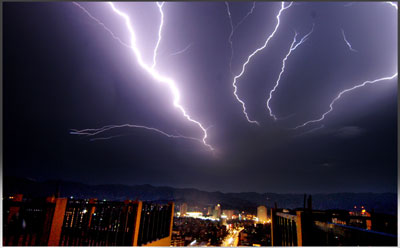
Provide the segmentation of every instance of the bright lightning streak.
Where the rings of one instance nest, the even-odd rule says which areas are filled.
[[[119,134],[121,135],[117,135],[105,137],[93,138],[89,140],[91,141],[106,140],[108,140],[120,137],[126,136],[129,134]]]
[[[235,27],[233,24],[232,16],[230,10],[229,3],[225,1],[226,8],[230,23],[231,31],[230,36],[229,34],[228,42],[230,43],[231,55],[229,65],[231,73],[232,73],[232,61],[234,56],[233,43],[232,39],[235,31],[253,12],[254,11],[256,2],[253,2],[252,8],[250,10]]]
[[[353,49],[351,45],[348,40],[347,40],[343,29],[341,29],[343,38],[350,50],[350,51],[355,52],[359,52],[357,50]]]
[[[388,4],[389,4],[393,7],[397,9],[395,10],[398,10],[398,5],[394,4],[396,3],[390,2],[384,2]]]
[[[396,10],[398,9],[398,5],[393,2],[387,1],[386,2],[382,2],[380,3],[388,4],[395,8]],[[352,2],[350,3],[347,4],[343,6],[345,7],[349,7],[355,4],[355,2]]]
[[[286,61],[293,51],[299,46],[306,41],[313,31],[314,29],[314,23],[313,26],[310,32],[305,35],[297,44],[296,42],[297,32],[295,33],[293,41],[291,44],[289,51],[286,55],[282,62],[282,66],[281,71],[276,82],[275,81],[275,85],[273,88],[269,93],[269,97],[267,101],[267,107],[269,111],[270,116],[274,118],[275,122],[278,118],[272,113],[272,110],[270,106],[270,102],[272,98],[272,95],[276,90],[279,85],[279,84],[281,77],[285,70],[285,67]]]
[[[325,127],[324,126],[323,123],[321,126],[317,127],[302,133],[294,136],[292,137],[299,137],[307,135],[311,133],[313,133]]]
[[[318,119],[308,121],[294,128],[295,129],[297,129],[305,126],[311,123],[319,122],[323,120],[327,114],[329,114],[332,110],[333,112],[333,107],[334,103],[340,99],[342,95],[355,89],[363,87],[368,84],[373,84],[381,81],[390,80],[396,77],[397,77],[398,73],[396,72],[395,74],[389,77],[385,77],[373,80],[374,81],[366,81],[360,84],[348,89],[346,89],[340,92],[333,100],[330,104],[329,106],[329,110],[327,112],[323,113],[321,117]]]
[[[281,4],[281,8],[279,11],[278,15],[276,16],[277,20],[277,23],[273,31],[269,37],[267,39],[264,44],[264,45],[257,49],[252,53],[249,56],[244,64],[243,64],[241,72],[236,76],[234,78],[233,84],[232,84],[234,88],[234,94],[237,100],[241,103],[243,110],[243,112],[248,122],[253,123],[259,125],[258,121],[250,120],[246,111],[245,103],[241,100],[237,94],[237,80],[244,74],[246,66],[250,61],[253,56],[266,47],[270,40],[275,34],[280,24],[280,16],[283,11],[289,8],[290,8],[293,3],[292,1],[289,5],[288,4],[285,8],[285,4],[283,1]]]
[[[184,53],[185,52],[191,47],[193,43],[190,44],[183,49],[176,52],[170,54],[169,56],[173,56]]]
[[[135,36],[133,30],[131,26],[129,17],[125,14],[117,10],[113,4],[109,3],[114,11],[118,13],[119,15],[124,17],[127,27],[131,34],[131,42],[132,46],[126,44],[118,37],[103,23],[92,15],[89,11],[79,4],[75,2],[72,2],[87,14],[90,18],[96,22],[101,26],[116,40],[122,45],[129,48],[133,50],[142,68],[149,72],[154,78],[163,83],[167,83],[170,89],[174,96],[174,100],[173,105],[177,108],[182,112],[185,118],[194,123],[198,125],[203,131],[204,135],[202,140],[201,140],[203,144],[207,146],[210,150],[214,150],[210,145],[206,143],[207,134],[207,130],[198,122],[194,120],[188,115],[186,113],[182,106],[179,105],[180,94],[172,80],[161,76],[155,71],[153,67],[151,69],[146,65],[144,63],[141,57],[141,55],[135,44]],[[122,125],[109,125],[99,129],[72,130],[71,134],[84,134],[88,135],[89,134],[82,131],[91,131],[95,130],[99,131],[104,129],[109,130],[109,128],[116,128]],[[181,135],[177,136],[167,134],[157,129],[138,125],[130,125],[130,127],[147,128],[145,129],[156,131],[164,134],[168,137],[176,138],[197,139]],[[161,33],[163,22],[163,17],[162,6],[164,5],[164,1],[163,3],[157,3],[162,16],[161,21],[159,32],[159,38],[157,44],[158,45],[161,39]],[[91,140],[104,139],[110,139],[115,137],[119,137],[119,135],[103,138],[95,138]],[[156,54],[157,47],[156,47],[154,54]],[[127,126],[127,124],[121,126]]]
[[[167,85],[173,96],[173,106],[181,111],[184,117],[189,121],[197,125],[203,132],[203,136],[202,140],[203,144],[209,148],[210,150],[214,150],[214,148],[206,142],[207,136],[207,131],[200,122],[195,120],[189,115],[188,115],[186,111],[180,103],[180,93],[175,83],[171,78],[165,77],[161,75],[153,68],[144,63],[142,56],[136,44],[136,36],[133,28],[130,21],[130,17],[125,13],[115,7],[114,3],[108,2],[109,5],[115,13],[122,17],[129,32],[131,37],[130,42],[131,40],[131,48],[136,58],[139,65],[146,71],[157,81],[163,84]]]
[[[234,32],[249,16],[254,12],[256,4],[256,3],[254,0],[252,7],[248,13],[243,17],[241,21],[240,20],[236,26],[235,25]]]
[[[75,135],[94,136],[98,135],[110,130],[114,129],[127,127],[132,128],[138,128],[156,132],[170,138],[179,138],[192,140],[197,141],[201,143],[203,143],[204,142],[200,139],[182,135],[172,135],[158,129],[140,125],[127,124],[124,124],[120,125],[111,125],[105,126],[101,128],[95,129],[88,129],[78,130],[72,129],[70,133],[71,134]],[[92,138],[91,141],[100,140],[106,140],[118,137],[125,136],[123,135],[115,135],[115,136]]]
[[[234,31],[234,29],[232,17],[230,10],[229,3],[225,1],[226,9],[227,9],[227,13],[229,18],[231,30],[231,32],[229,36],[228,41],[230,44],[231,54],[229,63],[229,67],[232,74],[232,62],[234,54],[233,47],[233,43],[232,39]]]
[[[153,57],[153,63],[152,67],[153,69],[156,65],[156,60],[158,48],[162,38],[161,35],[164,22],[164,14],[162,8],[164,4],[164,2],[160,3],[158,2],[156,3],[159,9],[161,17],[161,22],[159,27],[158,38],[155,49],[154,48]]]
[[[88,10],[78,3],[76,2],[71,2],[78,7],[87,14],[90,18],[96,22],[101,26],[111,35],[113,39],[117,40],[120,44],[128,48],[131,48],[131,46],[125,43],[118,37],[102,22],[98,19],[93,16]]]

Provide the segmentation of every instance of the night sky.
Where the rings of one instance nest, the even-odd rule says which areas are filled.
[[[233,95],[233,77],[238,74],[250,53],[261,47],[277,24],[276,16],[281,6],[280,2],[257,2],[253,13],[235,29],[232,39],[233,45],[232,74],[229,67],[231,52],[228,40],[231,28],[225,2],[167,2],[163,5],[164,23],[158,53],[156,71],[175,80],[181,94],[181,103],[189,115],[207,128],[207,143],[216,149],[214,153],[195,140],[169,138],[156,132],[137,128],[119,128],[102,133],[95,137],[120,136],[110,139],[91,141],[91,137],[70,134],[71,129],[100,128],[107,125],[127,124],[144,125],[175,135],[183,135],[202,139],[204,133],[198,126],[184,118],[179,110],[173,107],[172,93],[140,67],[132,51],[121,44],[77,6],[70,2],[48,3],[3,3],[3,64],[4,175],[27,177],[36,180],[62,179],[93,184],[148,184],[236,192],[246,191],[308,193],[327,192],[397,192],[397,77],[360,88],[343,95],[323,121],[292,130],[308,120],[317,119],[329,109],[329,104],[341,91],[366,81],[391,76],[398,71],[397,9],[387,3],[316,3],[299,2],[282,12],[280,26],[265,49],[255,55],[238,81],[238,95],[245,103],[250,118],[259,122],[260,126],[247,122],[240,104]],[[115,3],[116,7],[129,15],[144,62],[151,65],[160,23],[160,13],[156,3]],[[125,43],[130,43],[130,36],[123,19],[114,12],[107,3],[81,3],[94,17],[98,19]],[[297,48],[286,61],[285,71],[270,103],[274,112],[280,119],[275,121],[270,116],[265,102],[281,71],[282,63],[297,31],[299,40],[311,30],[314,22],[314,29],[308,40]],[[250,10],[253,2],[229,2],[233,26],[237,25]],[[357,52],[351,51],[342,37],[342,28],[351,44]]]

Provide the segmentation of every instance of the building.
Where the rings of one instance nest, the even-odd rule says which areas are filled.
[[[261,223],[266,223],[267,221],[267,208],[264,206],[258,206],[257,209],[257,214],[258,222]]]
[[[186,246],[184,245],[185,241],[185,240],[179,237],[180,238],[172,238],[171,242],[171,246],[175,247],[182,246]]]
[[[225,215],[227,220],[231,220],[234,214],[234,210],[224,210],[223,209],[222,214]]]
[[[301,221],[301,212],[294,214],[289,214],[279,210],[275,209],[271,209],[271,246],[303,246],[303,234],[307,233],[303,231],[304,225]]]
[[[358,214],[344,210],[335,210],[317,211],[311,209],[311,196],[309,200],[308,208],[291,210],[277,209],[278,208],[271,209],[271,246],[397,246],[397,220],[396,216],[391,216],[380,214],[362,212]]]
[[[174,247],[178,246],[185,246],[185,239],[180,235],[180,231],[177,231],[173,230],[172,232],[171,245],[169,245]]]
[[[188,208],[187,203],[182,203],[180,207],[180,217],[185,217],[187,213]]]
[[[254,224],[254,222],[250,221],[246,222],[242,224],[244,225],[242,230],[239,234],[239,240],[238,245],[241,246],[271,246],[271,242],[270,233],[271,232],[269,223],[265,225],[263,224]]]
[[[207,210],[207,214],[208,216],[212,216],[213,215],[213,211],[211,206],[208,206]]]
[[[219,218],[217,219],[221,218],[221,213],[222,213],[220,204],[217,204],[214,209],[213,216],[215,219]]]
[[[135,201],[115,202],[91,200],[80,200],[50,197],[46,199],[35,199],[23,201],[4,201],[5,221],[4,226],[3,245],[32,246],[135,246],[169,246],[171,242],[174,203],[162,204],[156,204],[147,202]]]
[[[176,240],[176,243],[184,242],[184,246],[221,246],[222,242],[228,233],[226,226],[223,226],[221,222],[208,219],[194,218],[174,218],[173,233],[172,240]]]
[[[67,200],[50,197],[46,199],[33,199],[29,201],[24,201],[22,195],[18,194],[19,195],[10,196],[3,200],[3,216],[4,220],[3,227],[3,246],[41,246],[54,245],[54,241],[59,240]]]

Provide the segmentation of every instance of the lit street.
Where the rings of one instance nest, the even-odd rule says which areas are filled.
[[[236,247],[238,245],[239,237],[240,232],[245,228],[241,227],[237,228],[239,229],[230,230],[229,233],[222,243],[222,245],[220,246],[227,247]]]

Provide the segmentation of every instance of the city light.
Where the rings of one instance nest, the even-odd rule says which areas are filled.
[[[203,213],[201,212],[187,212],[186,215],[188,217],[194,217],[192,218],[202,217],[203,215]]]

